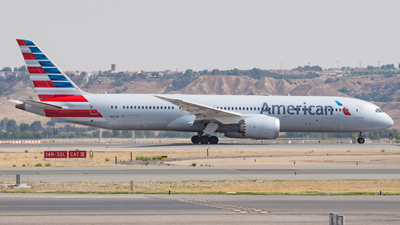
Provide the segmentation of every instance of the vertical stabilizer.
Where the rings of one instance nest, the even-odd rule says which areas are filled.
[[[32,81],[34,85],[38,95],[40,101],[58,101],[55,99],[62,99],[66,100],[70,99],[73,101],[87,101],[81,94],[87,94],[81,90],[65,75],[63,71],[56,66],[39,48],[36,44],[29,40],[17,39],[19,45]]]

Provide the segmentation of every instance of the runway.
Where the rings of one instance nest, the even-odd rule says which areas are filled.
[[[9,181],[15,181],[15,175],[20,173],[22,182],[28,179],[31,182],[61,182],[84,181],[126,181],[133,180],[140,181],[187,180],[266,180],[326,180],[349,179],[400,179],[400,167],[397,165],[350,165],[346,164],[344,165],[279,165],[229,166],[207,167],[158,166],[110,167],[36,167],[0,168],[0,182]],[[294,175],[297,171],[297,176]]]
[[[377,196],[237,196],[177,195],[73,195],[47,194],[0,194],[0,224],[79,224],[83,223],[100,224],[120,223],[125,224],[139,223],[172,224],[262,224],[301,224],[328,224],[328,216],[331,211],[345,215],[346,224],[397,224],[400,219],[400,196],[385,196],[381,199]]]

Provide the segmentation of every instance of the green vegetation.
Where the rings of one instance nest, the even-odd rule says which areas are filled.
[[[194,162],[190,165],[194,167],[198,164]]]
[[[38,163],[33,166],[37,167],[41,167],[43,165],[40,163]]]
[[[109,158],[105,158],[105,161],[108,162],[111,160]]]
[[[49,163],[45,163],[45,167],[50,167],[52,165]]]
[[[342,88],[337,90],[337,91],[342,93],[347,94],[351,91],[349,90],[345,87]]]
[[[88,138],[99,137],[99,129],[92,127],[76,127],[65,122],[59,121],[53,119],[46,124],[50,126],[44,129],[40,121],[34,121],[32,124],[22,123],[18,126],[15,120],[5,117],[0,122],[0,126],[4,129],[0,129],[0,139],[31,139],[54,138]],[[193,133],[166,131],[159,132],[157,136],[153,131],[134,131],[135,137],[139,138],[190,138],[193,134]],[[114,130],[112,131],[103,131],[102,136],[104,138],[132,138],[132,132],[124,130],[122,131]],[[64,127],[54,128],[56,123],[60,123],[65,124]]]
[[[148,163],[149,160],[161,160],[161,156],[155,156],[151,157],[145,156],[136,156],[136,160],[141,160]]]

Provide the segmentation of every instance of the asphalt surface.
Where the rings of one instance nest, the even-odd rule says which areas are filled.
[[[272,180],[311,180],[309,179],[322,180],[351,179],[400,179],[400,167],[396,165],[294,165],[290,166],[286,165],[259,165],[261,166],[229,166],[207,167],[192,167],[166,166],[102,167],[38,167],[0,168],[0,182],[11,181],[15,181],[16,174],[21,174],[21,181],[40,182],[60,182],[83,181],[125,181],[132,180],[140,181],[181,180],[244,180],[248,179],[253,180],[267,179]]]
[[[343,214],[347,225],[352,224],[397,224],[400,220],[400,196],[385,196],[381,198],[377,196],[218,196],[196,195],[74,195],[48,194],[8,194],[2,193],[0,197],[0,224],[106,224],[115,223],[124,224],[141,223],[164,224],[293,224],[328,224],[329,213],[333,212]]]

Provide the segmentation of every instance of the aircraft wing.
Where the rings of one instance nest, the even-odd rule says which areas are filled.
[[[181,108],[181,111],[187,111],[191,114],[189,115],[194,115],[196,116],[196,120],[205,120],[203,119],[215,120],[221,123],[225,124],[236,123],[238,118],[242,116],[242,114],[230,111],[215,108],[205,105],[184,100],[176,98],[172,98],[161,96],[154,96],[156,97],[163,100],[167,101]]]
[[[18,104],[28,104],[32,106],[40,108],[53,109],[61,109],[64,107],[60,106],[51,104],[37,101],[29,100],[11,100],[9,101]]]

